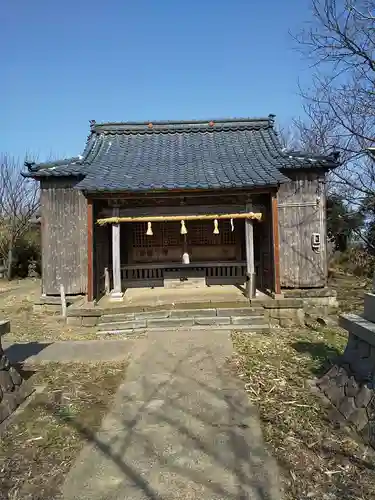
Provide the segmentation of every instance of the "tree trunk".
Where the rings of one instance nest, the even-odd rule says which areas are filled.
[[[12,279],[12,273],[13,255],[13,245],[11,244],[10,243],[8,253],[7,272],[7,277],[9,281]]]

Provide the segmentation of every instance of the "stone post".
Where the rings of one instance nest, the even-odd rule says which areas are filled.
[[[317,381],[317,385],[331,402],[338,412],[339,420],[352,425],[361,435],[366,443],[375,448],[375,278],[372,292],[365,294],[363,315],[345,314],[340,316],[339,324],[349,332],[348,342],[343,355],[338,358],[335,363],[324,376]]]
[[[0,424],[18,407],[31,392],[29,385],[25,383],[24,379],[18,371],[10,362],[3,350],[1,343],[2,336],[10,331],[10,321],[0,321]]]

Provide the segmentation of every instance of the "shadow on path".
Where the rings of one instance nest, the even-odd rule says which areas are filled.
[[[101,430],[97,435],[80,425],[74,418],[66,417],[51,406],[47,410],[73,427],[90,443],[83,452],[68,476],[63,489],[63,499],[76,499],[153,499],[249,499],[260,500],[280,498],[278,477],[276,465],[264,448],[257,414],[241,384],[227,368],[225,356],[230,349],[222,350],[223,336],[218,336],[214,345],[211,334],[203,341],[204,334],[173,332],[176,338],[166,337],[165,345],[161,339],[150,343],[138,359],[134,359],[128,370],[127,379],[118,391],[113,411],[104,419]]]

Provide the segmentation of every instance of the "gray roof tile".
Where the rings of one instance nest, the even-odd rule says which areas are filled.
[[[181,122],[127,123],[91,124],[91,131],[83,156],[49,164],[27,164],[29,172],[23,175],[39,178],[49,176],[81,176],[82,180],[77,184],[77,188],[88,191],[142,191],[155,190],[240,188],[276,185],[289,180],[282,172],[288,169],[317,167],[330,168],[337,166],[336,157],[313,157],[307,154],[282,152],[278,139],[273,127],[273,115],[268,118],[260,119],[233,119],[210,122],[206,121]]]

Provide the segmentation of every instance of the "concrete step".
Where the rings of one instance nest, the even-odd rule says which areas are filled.
[[[207,326],[199,325],[195,325],[188,327],[173,327],[157,328],[131,329],[117,329],[101,330],[96,333],[99,335],[122,335],[127,336],[145,334],[149,331],[162,333],[167,332],[184,330],[195,331],[203,331],[207,329]],[[237,325],[229,324],[227,325],[214,325],[216,326],[209,331],[227,331],[231,332],[238,331],[251,334],[260,333],[268,334],[270,330],[269,324],[249,325]]]
[[[150,328],[174,328],[198,326],[205,326],[240,325],[249,327],[256,326],[269,326],[264,316],[194,316],[187,317],[175,317],[163,318],[141,319],[134,319],[122,321],[113,321],[103,322],[98,325],[98,331],[121,330],[132,330]]]
[[[127,321],[138,321],[159,319],[180,318],[232,317],[238,317],[242,316],[247,317],[258,317],[264,315],[264,309],[260,307],[239,307],[237,308],[215,308],[193,309],[179,309],[167,310],[169,309],[154,311],[146,311],[122,313],[105,314],[99,318],[99,324],[105,324],[113,322],[117,323]]]

